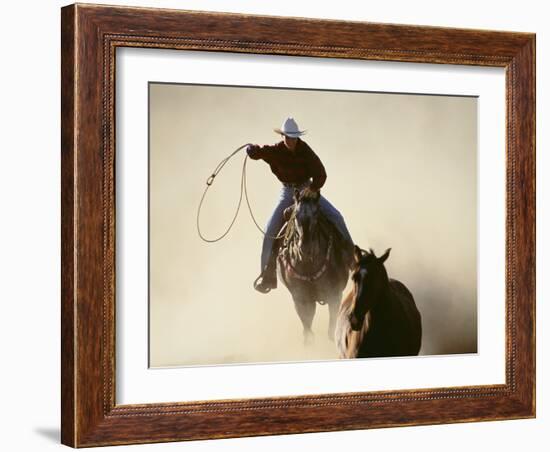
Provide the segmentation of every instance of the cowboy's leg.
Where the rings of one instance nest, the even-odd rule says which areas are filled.
[[[276,237],[280,230],[283,224],[283,213],[285,209],[293,204],[293,190],[290,188],[282,186],[279,200],[265,228],[266,235],[264,236],[261,257],[261,271],[263,271],[268,263],[271,253],[273,247],[274,237]]]
[[[336,227],[345,240],[352,244],[353,244],[353,241],[346,225],[343,217],[339,211],[323,196],[321,195],[319,202],[320,209],[324,214]]]

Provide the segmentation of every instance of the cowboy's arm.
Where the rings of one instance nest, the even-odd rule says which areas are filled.
[[[309,187],[312,190],[319,191],[325,183],[327,176],[325,169],[323,164],[317,155],[310,149],[309,167],[311,175],[312,180]]]
[[[258,160],[261,159],[267,162],[271,159],[272,154],[275,150],[277,145],[264,145],[262,146],[254,144],[247,145],[246,151],[249,157],[254,160]]]

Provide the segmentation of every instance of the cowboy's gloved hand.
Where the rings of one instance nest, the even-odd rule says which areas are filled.
[[[250,155],[253,151],[256,146],[252,144],[248,144],[246,148],[246,151],[249,156],[250,156]]]
[[[317,189],[310,186],[308,186],[303,190],[302,194],[306,196],[316,197],[320,196],[320,189]]]

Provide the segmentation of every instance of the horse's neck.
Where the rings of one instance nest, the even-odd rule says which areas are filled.
[[[372,317],[383,316],[389,312],[392,308],[393,299],[393,295],[391,287],[389,281],[388,282],[379,294],[377,302],[373,308],[371,309]]]
[[[304,255],[314,262],[318,262],[322,259],[324,259],[325,254],[328,243],[324,234],[319,227],[312,236],[307,245],[304,249]]]
[[[321,230],[321,228],[317,228],[310,239],[304,247],[304,245],[300,248],[298,244],[299,238],[297,235],[294,236],[291,245],[291,253],[290,255],[292,264],[297,266],[302,265],[307,265],[319,262],[325,258],[326,249],[328,245],[328,241],[327,239]]]

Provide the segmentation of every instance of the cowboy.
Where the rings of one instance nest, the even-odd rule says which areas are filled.
[[[307,189],[319,192],[325,182],[327,177],[324,166],[319,158],[304,140],[300,138],[306,131],[300,131],[295,119],[288,117],[281,127],[273,130],[284,139],[273,145],[248,145],[246,150],[249,157],[254,160],[263,160],[268,163],[272,172],[283,184],[278,202],[267,224],[263,242],[261,257],[261,273],[254,283],[254,288],[264,294],[277,287],[276,264],[277,252],[276,248],[279,241],[274,241],[284,222],[283,216],[286,209],[293,205],[293,196],[296,189],[301,190]],[[341,235],[346,244],[353,250],[353,242],[342,215],[326,198],[320,195],[319,204],[320,210],[334,225]]]

